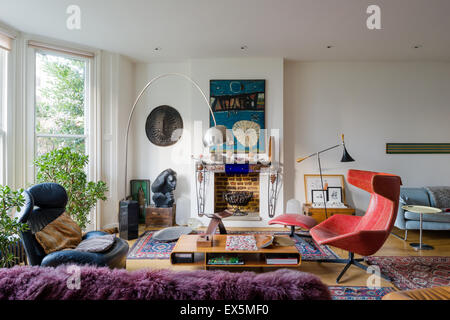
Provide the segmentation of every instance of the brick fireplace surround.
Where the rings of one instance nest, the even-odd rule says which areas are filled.
[[[228,174],[215,172],[214,195],[214,205],[215,209],[214,212],[219,212],[228,209],[232,210],[235,209],[224,200],[223,193],[231,191],[246,191],[253,192],[253,196],[250,202],[245,206],[241,206],[239,210],[246,212],[259,214],[260,208],[260,180],[259,173],[237,174]]]

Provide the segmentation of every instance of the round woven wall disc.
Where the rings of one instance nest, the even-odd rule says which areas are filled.
[[[175,144],[181,137],[183,129],[183,122],[180,113],[174,108],[167,105],[162,105],[153,109],[147,118],[145,128],[148,139],[154,144],[158,146],[169,146]]]

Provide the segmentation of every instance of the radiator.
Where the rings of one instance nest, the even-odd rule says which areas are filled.
[[[22,264],[22,263],[27,264],[27,261],[25,251],[21,240],[19,238],[15,243],[11,244],[8,249],[8,253],[12,253],[15,258],[13,262],[8,265],[8,267],[11,267],[15,265]],[[2,255],[1,251],[0,253],[0,257]]]

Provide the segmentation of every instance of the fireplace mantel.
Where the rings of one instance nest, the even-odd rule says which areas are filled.
[[[215,190],[214,182],[216,173],[219,174],[227,173],[231,175],[235,174],[246,175],[250,175],[259,174],[261,183],[260,186],[259,194],[265,194],[265,196],[260,198],[261,201],[259,207],[261,211],[257,214],[262,214],[271,219],[275,214],[275,207],[280,189],[281,173],[281,168],[273,164],[251,163],[244,164],[240,163],[233,164],[215,163],[206,163],[198,160],[195,164],[196,190],[198,215],[201,218],[205,213],[205,205],[207,196],[214,198],[215,196],[213,190]],[[263,188],[263,185],[268,186]]]
[[[226,172],[225,166],[227,165],[223,164],[210,164],[198,163],[197,166],[197,170],[202,170],[202,169],[207,172],[222,173]],[[256,173],[270,173],[274,171],[276,171],[276,169],[270,165],[260,164],[248,164],[249,171],[247,172]],[[241,164],[237,164],[235,165],[239,165]]]

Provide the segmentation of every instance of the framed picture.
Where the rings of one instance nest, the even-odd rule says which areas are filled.
[[[311,190],[311,193],[312,203],[318,204],[322,204],[326,202],[327,192],[328,191],[316,189],[318,190]]]
[[[240,153],[264,153],[265,151],[265,119],[265,79],[257,79],[255,80],[210,80],[210,101],[214,116],[218,125],[223,125],[228,129],[232,131],[234,138],[233,152]],[[215,125],[210,115],[210,126]],[[229,147],[224,144],[223,151]],[[212,147],[212,151],[216,150]]]
[[[319,174],[305,174],[304,179],[305,197],[306,203],[312,203],[312,190],[322,190],[322,186],[320,176]],[[323,179],[323,189],[327,189],[331,187],[342,187],[342,202],[345,203],[345,194],[344,175],[322,175]]]
[[[342,192],[342,188],[340,187],[328,187],[327,191],[328,197],[328,201],[331,202],[343,203]]]
[[[130,183],[130,187],[132,200],[138,201],[138,202],[140,206],[144,205],[144,207],[150,205],[150,194],[151,190],[150,187],[150,180],[131,180]],[[141,203],[144,199],[145,203],[145,204]]]

